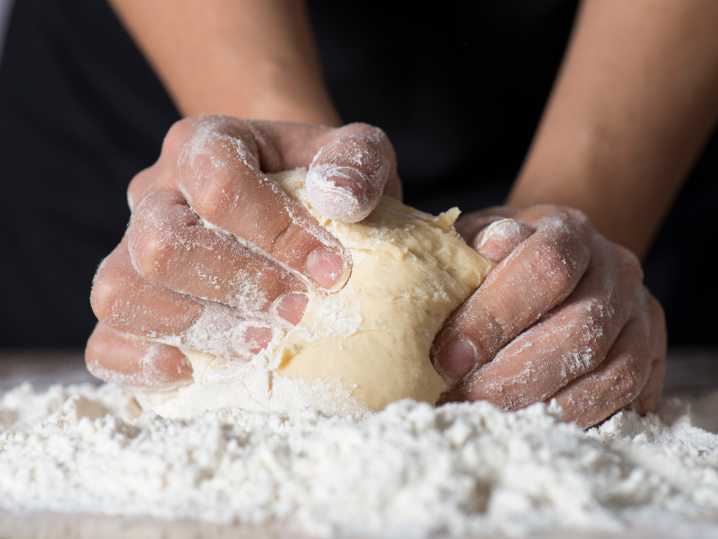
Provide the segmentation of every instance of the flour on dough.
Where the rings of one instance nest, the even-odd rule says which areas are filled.
[[[167,392],[144,392],[137,395],[143,408],[151,408],[164,416],[186,416],[225,406],[234,406],[252,410],[284,410],[312,408],[328,415],[360,415],[381,410],[390,403],[406,397],[434,404],[448,386],[431,364],[430,349],[435,336],[447,318],[481,283],[494,264],[465,244],[452,227],[460,212],[455,208],[434,217],[384,196],[374,212],[361,222],[350,224],[339,223],[325,218],[311,207],[304,185],[305,169],[270,175],[293,199],[308,208],[314,218],[349,249],[353,265],[350,279],[340,291],[330,294],[312,291],[303,320],[289,333],[275,337],[266,350],[247,363],[234,362],[202,352],[183,350],[193,364],[195,383]]]

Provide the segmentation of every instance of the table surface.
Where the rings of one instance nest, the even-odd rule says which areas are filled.
[[[305,537],[275,526],[252,526],[241,524],[211,524],[194,521],[170,521],[148,518],[130,518],[92,515],[73,515],[46,513],[38,514],[22,514],[0,511],[0,538],[87,539],[91,538],[116,539],[154,539],[158,538],[187,539],[227,539],[231,538],[254,539],[294,538]],[[24,382],[30,382],[37,390],[43,390],[54,384],[89,383],[100,385],[99,381],[90,375],[85,368],[82,351],[64,350],[0,350],[0,395]],[[718,390],[718,349],[677,348],[669,350],[664,394],[691,400],[698,399]],[[675,539],[670,530],[631,530],[623,534],[593,534],[585,532],[561,532],[537,535],[534,539],[604,539],[626,537],[641,539]],[[718,524],[714,524],[715,537],[718,537]]]

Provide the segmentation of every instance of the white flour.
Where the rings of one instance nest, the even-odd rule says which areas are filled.
[[[585,432],[560,422],[560,410],[540,405],[509,415],[485,403],[447,405],[437,409],[410,401],[399,402],[364,421],[324,418],[312,412],[273,414],[222,409],[189,419],[164,419],[151,412],[133,419],[138,410],[129,392],[115,386],[55,386],[40,394],[26,384],[6,394],[0,406],[0,508],[198,519],[208,521],[278,522],[312,534],[394,537],[517,535],[560,529],[615,532],[638,525],[684,531],[675,536],[709,537],[716,525],[690,521],[718,513],[718,436],[691,423],[716,431],[718,394],[701,405],[709,414],[691,414],[690,406],[671,399],[663,402],[658,414],[643,418],[623,411],[601,426]]]

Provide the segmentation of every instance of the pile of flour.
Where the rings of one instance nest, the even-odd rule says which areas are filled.
[[[114,385],[55,386],[40,394],[26,384],[6,393],[0,407],[0,508],[11,509],[150,516],[222,522],[273,522],[319,536],[460,537],[502,534],[518,536],[559,529],[617,532],[637,526],[715,532],[715,525],[702,520],[718,514],[718,439],[714,412],[699,417],[677,399],[663,401],[658,413],[642,418],[625,410],[599,427],[586,431],[561,423],[561,409],[540,404],[515,413],[505,413],[485,403],[447,405],[437,408],[405,399],[362,421],[323,417],[312,410],[288,414],[253,412],[225,408],[187,419],[165,419],[152,412],[141,414],[130,393]],[[704,410],[718,402],[715,397],[702,403]]]

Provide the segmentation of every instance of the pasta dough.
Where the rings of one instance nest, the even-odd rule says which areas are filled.
[[[314,408],[326,414],[360,414],[382,410],[388,403],[404,398],[435,403],[447,386],[430,361],[430,350],[434,337],[450,314],[481,284],[494,264],[465,244],[452,227],[460,211],[454,208],[436,217],[416,210],[388,197],[383,198],[373,213],[361,222],[350,224],[338,223],[323,217],[310,206],[304,185],[305,169],[270,176],[296,201],[307,207],[314,218],[350,250],[353,265],[351,276],[343,289],[331,294],[312,292],[303,320],[290,333],[275,338],[267,349],[249,363],[239,365],[211,355],[185,350],[193,365],[195,384],[169,393],[147,393],[139,395],[140,403],[165,415],[184,415],[222,406],[237,406],[254,409]]]

